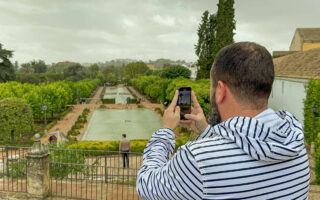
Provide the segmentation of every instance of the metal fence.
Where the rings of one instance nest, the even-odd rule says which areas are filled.
[[[27,162],[26,157],[25,157],[28,152],[30,148],[28,147],[22,147],[4,146],[0,146],[0,191],[17,192],[27,192],[26,178],[27,176]]]
[[[110,199],[117,200],[124,199],[128,200],[139,199],[135,186],[137,173],[142,163],[142,153],[129,153],[129,167],[123,168],[123,164],[122,155],[118,152],[114,152],[99,150],[60,149],[50,149],[50,164],[51,186],[51,195],[58,197],[86,199]]]
[[[51,196],[56,197],[62,197],[68,199],[105,199],[119,200],[124,199],[129,200],[140,199],[137,194],[135,186],[137,174],[142,162],[142,153],[129,153],[129,166],[123,167],[123,162],[122,155],[118,152],[114,152],[99,150],[60,149],[50,149],[50,182]],[[26,156],[30,148],[28,147],[18,147],[0,146],[0,191],[17,192],[27,192],[27,161]]]

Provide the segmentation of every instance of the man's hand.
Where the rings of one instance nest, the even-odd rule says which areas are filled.
[[[202,109],[199,104],[196,97],[194,92],[192,90],[191,95],[191,97],[194,104],[194,107],[191,107],[191,114],[185,114],[185,118],[188,120],[181,120],[180,123],[183,124],[189,125],[194,132],[198,134],[200,134],[205,130],[208,125],[208,124]]]
[[[179,92],[176,90],[175,94],[172,101],[170,105],[165,111],[163,117],[163,119],[162,126],[165,127],[172,129],[174,131],[178,125],[180,120],[180,107],[178,106],[176,106]]]

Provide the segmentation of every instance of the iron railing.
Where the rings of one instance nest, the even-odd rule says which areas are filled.
[[[83,199],[110,199],[114,200],[127,199],[139,199],[135,186],[137,173],[142,163],[142,153],[129,153],[129,167],[123,168],[122,156],[117,152],[98,150],[61,149],[50,149],[50,164],[51,186],[51,196],[70,198]]]
[[[127,200],[140,199],[137,194],[135,186],[137,174],[142,162],[142,154],[129,152],[129,167],[123,168],[123,162],[121,154],[117,152],[98,150],[62,149],[50,148],[50,184],[51,196],[56,197],[62,197],[68,199],[107,199],[118,200],[125,199]],[[27,161],[26,156],[30,148],[26,147],[0,146],[0,191],[17,192],[27,192]]]
[[[27,164],[26,155],[28,152],[30,148],[28,147],[3,146],[2,146],[0,146],[0,191],[15,192],[27,192],[27,180],[26,182],[27,174]]]

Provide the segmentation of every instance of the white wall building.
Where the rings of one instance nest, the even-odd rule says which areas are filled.
[[[316,79],[320,79],[320,48],[316,48],[308,51],[294,53],[289,55],[274,59],[275,69],[275,78],[272,91],[270,95],[269,102],[269,107],[275,110],[287,110],[296,116],[296,117],[303,125],[304,115],[304,100],[306,97],[305,86],[307,86],[308,80],[311,78]]]
[[[281,110],[287,110],[296,116],[296,118],[302,123],[303,123],[304,116],[303,118],[303,112],[304,106],[303,102],[305,98],[305,87],[307,84],[308,80],[306,79],[288,78],[280,77],[276,77],[273,84],[273,88],[269,98],[269,104],[268,106],[276,111]]]

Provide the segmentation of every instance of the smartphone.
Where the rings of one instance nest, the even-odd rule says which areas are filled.
[[[190,114],[191,112],[191,87],[179,87],[178,89],[179,93],[178,97],[177,106],[181,107],[180,108],[180,118],[181,120],[185,120],[187,119],[183,116],[186,114]]]

